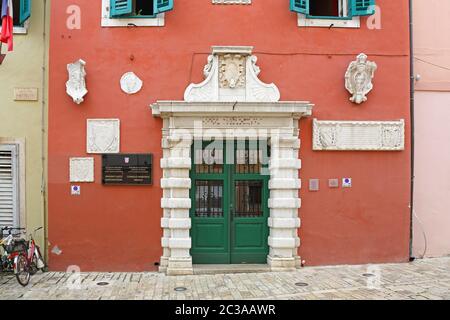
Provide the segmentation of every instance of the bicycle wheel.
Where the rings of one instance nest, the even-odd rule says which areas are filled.
[[[28,261],[25,255],[21,254],[17,257],[17,259],[14,272],[19,283],[23,286],[27,286],[29,282],[31,275],[30,276]]]
[[[29,268],[30,275],[32,275],[36,274],[38,270],[37,264],[37,262],[38,264],[36,255],[33,255],[33,258],[31,264]]]

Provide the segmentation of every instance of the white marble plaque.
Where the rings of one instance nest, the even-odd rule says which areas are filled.
[[[14,100],[17,101],[38,101],[38,88],[14,88]]]
[[[143,85],[142,81],[135,73],[131,72],[127,72],[121,77],[120,82],[121,87],[122,91],[128,94],[134,94],[140,91]]]
[[[70,158],[70,182],[94,182],[94,157],[85,157],[83,158]]]
[[[120,119],[87,119],[87,153],[103,154],[104,153],[120,153]]]
[[[320,121],[314,118],[313,125],[313,150],[337,150],[383,151],[393,151],[404,150],[405,131],[404,124],[404,120],[392,121]]]

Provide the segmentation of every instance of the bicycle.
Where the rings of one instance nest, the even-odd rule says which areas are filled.
[[[28,241],[21,238],[14,238],[26,229],[23,228],[16,228],[6,227],[1,228],[2,236],[6,230],[10,234],[6,237],[1,239],[0,244],[3,249],[3,252],[1,256],[1,271],[6,272],[13,272],[16,278],[21,285],[24,286],[28,285],[31,275],[34,275],[38,270],[47,271],[47,267],[42,257],[39,246],[35,242],[33,235],[43,227],[40,227],[34,230],[33,234],[30,234],[30,238]],[[19,231],[19,233],[14,235],[11,233],[15,230]]]
[[[21,231],[25,229],[21,228],[18,228],[4,227],[0,229],[1,233],[0,248],[2,248],[0,259],[0,272],[9,272],[13,273],[15,268],[15,261],[18,255],[27,251],[27,243],[25,240],[16,238],[17,234],[13,234],[13,231]],[[3,238],[5,231],[9,234]]]
[[[16,257],[14,263],[14,272],[19,283],[23,286],[28,285],[31,275],[36,274],[38,270],[45,272],[47,271],[47,267],[44,261],[39,247],[35,242],[33,235],[39,230],[43,229],[43,227],[39,227],[34,230],[29,239],[26,252],[20,252]]]

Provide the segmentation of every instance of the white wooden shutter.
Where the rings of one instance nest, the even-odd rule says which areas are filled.
[[[0,226],[6,226],[17,227],[19,226],[18,197],[18,149],[16,145],[0,145]]]

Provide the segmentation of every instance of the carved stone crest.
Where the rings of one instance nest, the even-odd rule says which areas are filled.
[[[84,158],[70,158],[70,182],[94,182],[94,157],[86,157]]]
[[[343,151],[347,150],[360,151],[397,151],[404,150],[405,132],[404,120],[388,121],[320,121],[314,118],[313,123],[313,150],[326,150]]]
[[[118,153],[120,148],[120,119],[87,119],[87,153]]]
[[[230,89],[239,88],[244,88],[246,79],[245,76],[245,57],[239,54],[227,54],[219,56],[219,63],[220,67],[219,72],[219,76],[220,88],[232,88]]]
[[[66,90],[67,94],[71,97],[76,104],[81,104],[84,100],[84,96],[89,92],[86,88],[86,84],[85,79],[86,73],[85,68],[86,62],[81,59],[73,63],[67,65],[68,74],[70,79],[66,82]]]
[[[135,73],[131,72],[126,72],[121,78],[120,82],[121,88],[125,93],[130,94],[134,94],[140,91],[143,85],[142,81]]]
[[[186,90],[184,96],[185,101],[192,102],[276,102],[280,100],[280,93],[275,84],[267,84],[262,82],[258,77],[261,69],[256,65],[257,57],[252,54],[252,47],[242,46],[214,46],[203,71],[205,79],[202,83],[197,84],[191,83]]]
[[[357,56],[357,60],[351,62],[346,72],[345,77],[345,86],[348,91],[352,94],[351,101],[357,104],[360,104],[367,101],[367,94],[373,89],[373,85],[372,81],[377,67],[376,63],[367,60],[368,56],[362,53]]]

